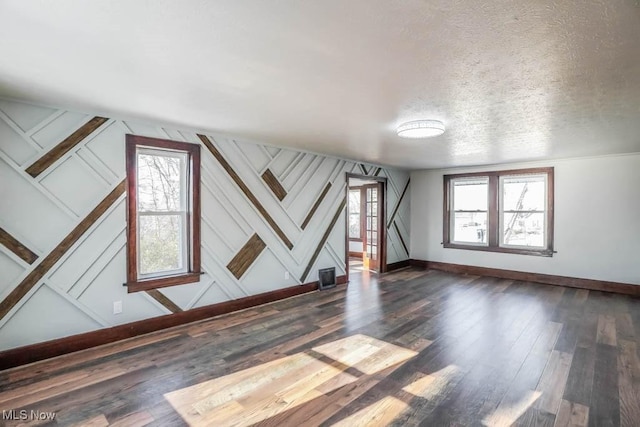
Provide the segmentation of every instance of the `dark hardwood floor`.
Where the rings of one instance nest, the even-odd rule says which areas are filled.
[[[405,269],[377,278],[365,275],[343,287],[311,293],[247,310],[0,372],[0,409],[13,416],[55,413],[55,420],[27,420],[26,425],[215,425],[305,426],[310,425],[388,425],[467,426],[479,425],[602,426],[640,426],[640,299],[607,293],[474,276],[465,276],[430,270]],[[6,419],[0,423],[15,425],[26,422]]]

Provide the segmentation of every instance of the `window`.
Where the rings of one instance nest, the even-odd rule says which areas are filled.
[[[362,240],[362,223],[360,214],[361,206],[361,192],[360,188],[355,189],[349,189],[349,204],[348,202],[349,209],[349,239],[356,240]]]
[[[534,175],[508,176],[501,176],[499,181],[501,198],[499,210],[500,214],[500,245],[504,247],[539,248],[546,248],[545,217],[547,202],[546,192],[547,188],[547,174],[536,174]]]
[[[453,231],[452,241],[458,243],[478,245],[487,245],[488,190],[488,185],[489,181],[487,177],[472,178],[464,178],[454,179],[452,183],[453,205],[452,227]]]
[[[452,175],[444,175],[444,247],[547,256],[553,255],[553,168],[527,169]]]
[[[151,289],[200,281],[200,145],[131,135],[126,136],[126,154],[128,189],[127,196],[127,255],[128,259],[127,284],[129,292]]]

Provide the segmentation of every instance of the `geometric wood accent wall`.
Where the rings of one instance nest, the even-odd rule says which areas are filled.
[[[0,99],[0,286],[0,346],[2,350],[217,303],[316,280],[319,268],[335,267],[338,275],[345,273],[345,172],[387,177],[387,261],[391,263],[408,259],[409,231],[409,176],[407,172],[297,151],[180,130]],[[126,133],[202,144],[202,279],[197,283],[129,294],[122,285],[126,280],[124,166],[124,137]],[[123,302],[123,314],[113,315],[113,301]]]

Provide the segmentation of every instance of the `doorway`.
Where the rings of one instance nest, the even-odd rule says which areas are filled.
[[[386,249],[385,204],[386,178],[352,174],[347,173],[347,213],[346,244],[347,274],[349,279],[365,274],[385,272],[386,268]]]

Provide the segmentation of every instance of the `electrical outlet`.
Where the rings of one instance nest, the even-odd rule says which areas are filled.
[[[123,310],[122,305],[122,301],[114,301],[113,304],[113,314],[121,314]]]
[[[287,280],[290,278],[290,274],[289,271],[285,271],[284,275],[284,279]]]

